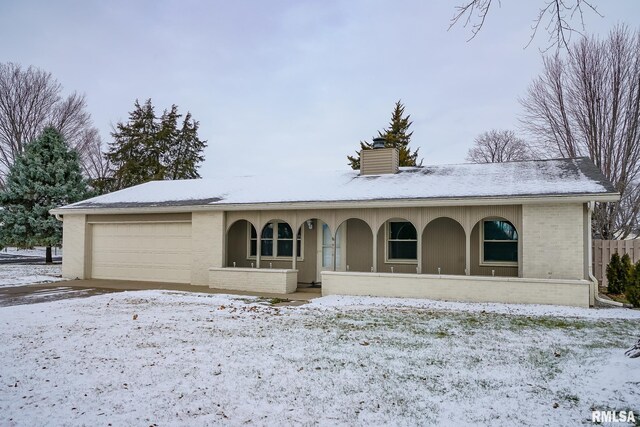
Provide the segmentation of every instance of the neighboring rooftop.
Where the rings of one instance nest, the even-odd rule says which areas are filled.
[[[113,208],[271,203],[365,201],[407,199],[439,199],[529,197],[581,195],[607,195],[616,194],[615,189],[588,158],[577,158],[483,164],[462,164],[401,168],[398,174],[359,176],[358,171],[340,172],[310,172],[271,176],[244,176],[207,179],[150,182],[66,206],[61,209]]]

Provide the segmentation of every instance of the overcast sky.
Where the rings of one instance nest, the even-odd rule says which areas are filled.
[[[419,148],[426,164],[461,163],[476,134],[494,128],[517,130],[520,97],[541,68],[541,49],[549,45],[544,30],[526,50],[531,24],[544,0],[505,0],[491,12],[480,35],[468,43],[469,30],[459,26],[447,31],[457,1],[274,0],[270,1],[58,1],[0,0],[0,60],[36,66],[52,73],[67,90],[86,94],[90,113],[105,142],[110,142],[111,125],[127,119],[135,99],[151,98],[159,111],[175,103],[184,114],[188,109],[201,124],[200,135],[209,145],[201,172],[204,178],[225,174],[267,173],[279,169],[303,173],[306,169],[347,170],[346,156],[356,150],[361,139],[369,139],[387,125],[395,101],[401,99],[413,121],[412,147]],[[640,0],[636,0],[596,1],[603,18],[591,13],[585,16],[587,32],[604,35],[617,23],[624,22],[634,29],[640,27]]]

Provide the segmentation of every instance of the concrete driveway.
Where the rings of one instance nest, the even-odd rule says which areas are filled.
[[[0,307],[9,306],[40,303],[73,298],[79,298],[119,291],[112,289],[88,288],[68,286],[63,285],[67,282],[56,282],[54,283],[37,284],[29,285],[0,288]]]
[[[216,294],[228,294],[235,295],[285,299],[293,301],[308,301],[311,299],[321,297],[321,288],[299,287],[296,292],[291,294],[269,293],[263,293],[240,291],[235,291],[211,288],[207,286],[196,286],[187,284],[183,284],[156,282],[150,282],[115,280],[86,279],[88,280],[78,280],[58,282],[59,285],[65,285],[82,288],[101,289],[108,289],[114,291],[155,290],[167,290]]]
[[[321,297],[320,288],[301,288],[295,293],[287,294],[240,292],[209,288],[205,286],[196,286],[184,284],[165,283],[90,279],[91,280],[72,280],[59,282],[0,288],[0,307],[17,305],[30,304],[75,298],[83,298],[107,293],[144,290],[166,290],[220,294],[226,294],[261,297],[271,299],[284,300],[283,304],[290,304],[297,305],[306,303],[311,299]]]

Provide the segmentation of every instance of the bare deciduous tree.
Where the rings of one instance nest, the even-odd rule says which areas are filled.
[[[495,129],[483,133],[475,138],[473,147],[469,149],[466,160],[473,163],[494,163],[512,161],[528,160],[532,157],[525,141],[517,137],[513,131],[509,130],[495,130]]]
[[[97,129],[92,127],[82,131],[78,137],[78,141],[76,148],[80,155],[81,164],[85,175],[90,178],[95,179],[104,179],[110,177],[110,168],[108,160],[104,154],[104,149],[103,142],[99,134]]]
[[[574,21],[579,18],[580,29],[584,31],[584,10],[591,11],[601,16],[591,0],[545,0],[532,24],[531,31],[531,36],[527,46],[532,42],[536,35],[540,26],[544,26],[549,35],[549,44],[548,49],[554,46],[561,47],[568,47],[572,33],[580,33]],[[499,6],[501,1],[487,0],[466,0],[461,4],[455,7],[456,12],[451,20],[449,29],[461,21],[464,28],[470,26],[472,35],[469,40],[473,39],[483,27],[491,6],[498,2]]]
[[[593,37],[582,39],[568,49],[565,58],[557,54],[544,57],[544,71],[531,84],[525,98],[520,101],[525,110],[520,122],[533,139],[536,155],[542,157],[566,157],[589,156],[622,195],[621,203],[598,204],[594,217],[595,233],[606,239],[626,238],[637,225],[640,208],[640,31],[630,32],[626,26],[617,26],[604,41]]]
[[[83,131],[79,137],[77,148],[84,175],[88,177],[93,190],[99,194],[103,194],[112,190],[111,185],[113,174],[111,168],[111,164],[105,154],[105,147],[97,129],[92,127]]]
[[[53,126],[62,133],[70,147],[76,149],[83,160],[96,155],[84,151],[97,149],[95,144],[85,144],[88,133],[97,138],[97,131],[92,126],[91,118],[86,109],[85,96],[74,93],[65,98],[61,98],[62,85],[49,73],[33,67],[23,69],[20,65],[12,63],[0,63],[0,188],[2,185],[4,176],[19,154],[23,153],[25,145],[36,138],[46,126]]]

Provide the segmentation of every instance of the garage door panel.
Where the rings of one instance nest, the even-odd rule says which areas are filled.
[[[126,266],[119,264],[111,265],[107,264],[96,267],[94,278],[99,279],[128,280],[166,282],[177,283],[190,283],[190,269],[187,269],[182,266],[168,266],[163,269],[155,267],[148,267],[136,265]]]
[[[92,228],[92,277],[99,279],[154,281],[186,283],[190,283],[191,277],[191,223],[110,223],[108,224],[94,224]]]
[[[146,252],[161,253],[174,253],[178,254],[183,253],[189,253],[191,249],[191,239],[179,239],[166,236],[161,238],[155,238],[141,236],[131,237],[124,237],[120,238],[111,236],[112,237],[99,237],[100,250],[105,252],[124,253],[128,252],[133,253],[143,250]],[[167,247],[170,243],[171,247]]]
[[[183,252],[173,252],[169,253],[153,252],[143,252],[142,248],[136,251],[106,252],[100,255],[100,264],[111,264],[116,265],[120,264],[124,266],[148,266],[181,265],[181,262],[176,263],[176,259],[178,259],[186,254]]]
[[[167,254],[172,254],[189,253],[191,248],[191,240],[182,240],[166,238],[150,238],[139,237],[135,238],[114,238],[104,239],[104,242],[100,242],[101,250],[111,253],[136,253],[142,250],[146,253]]]

